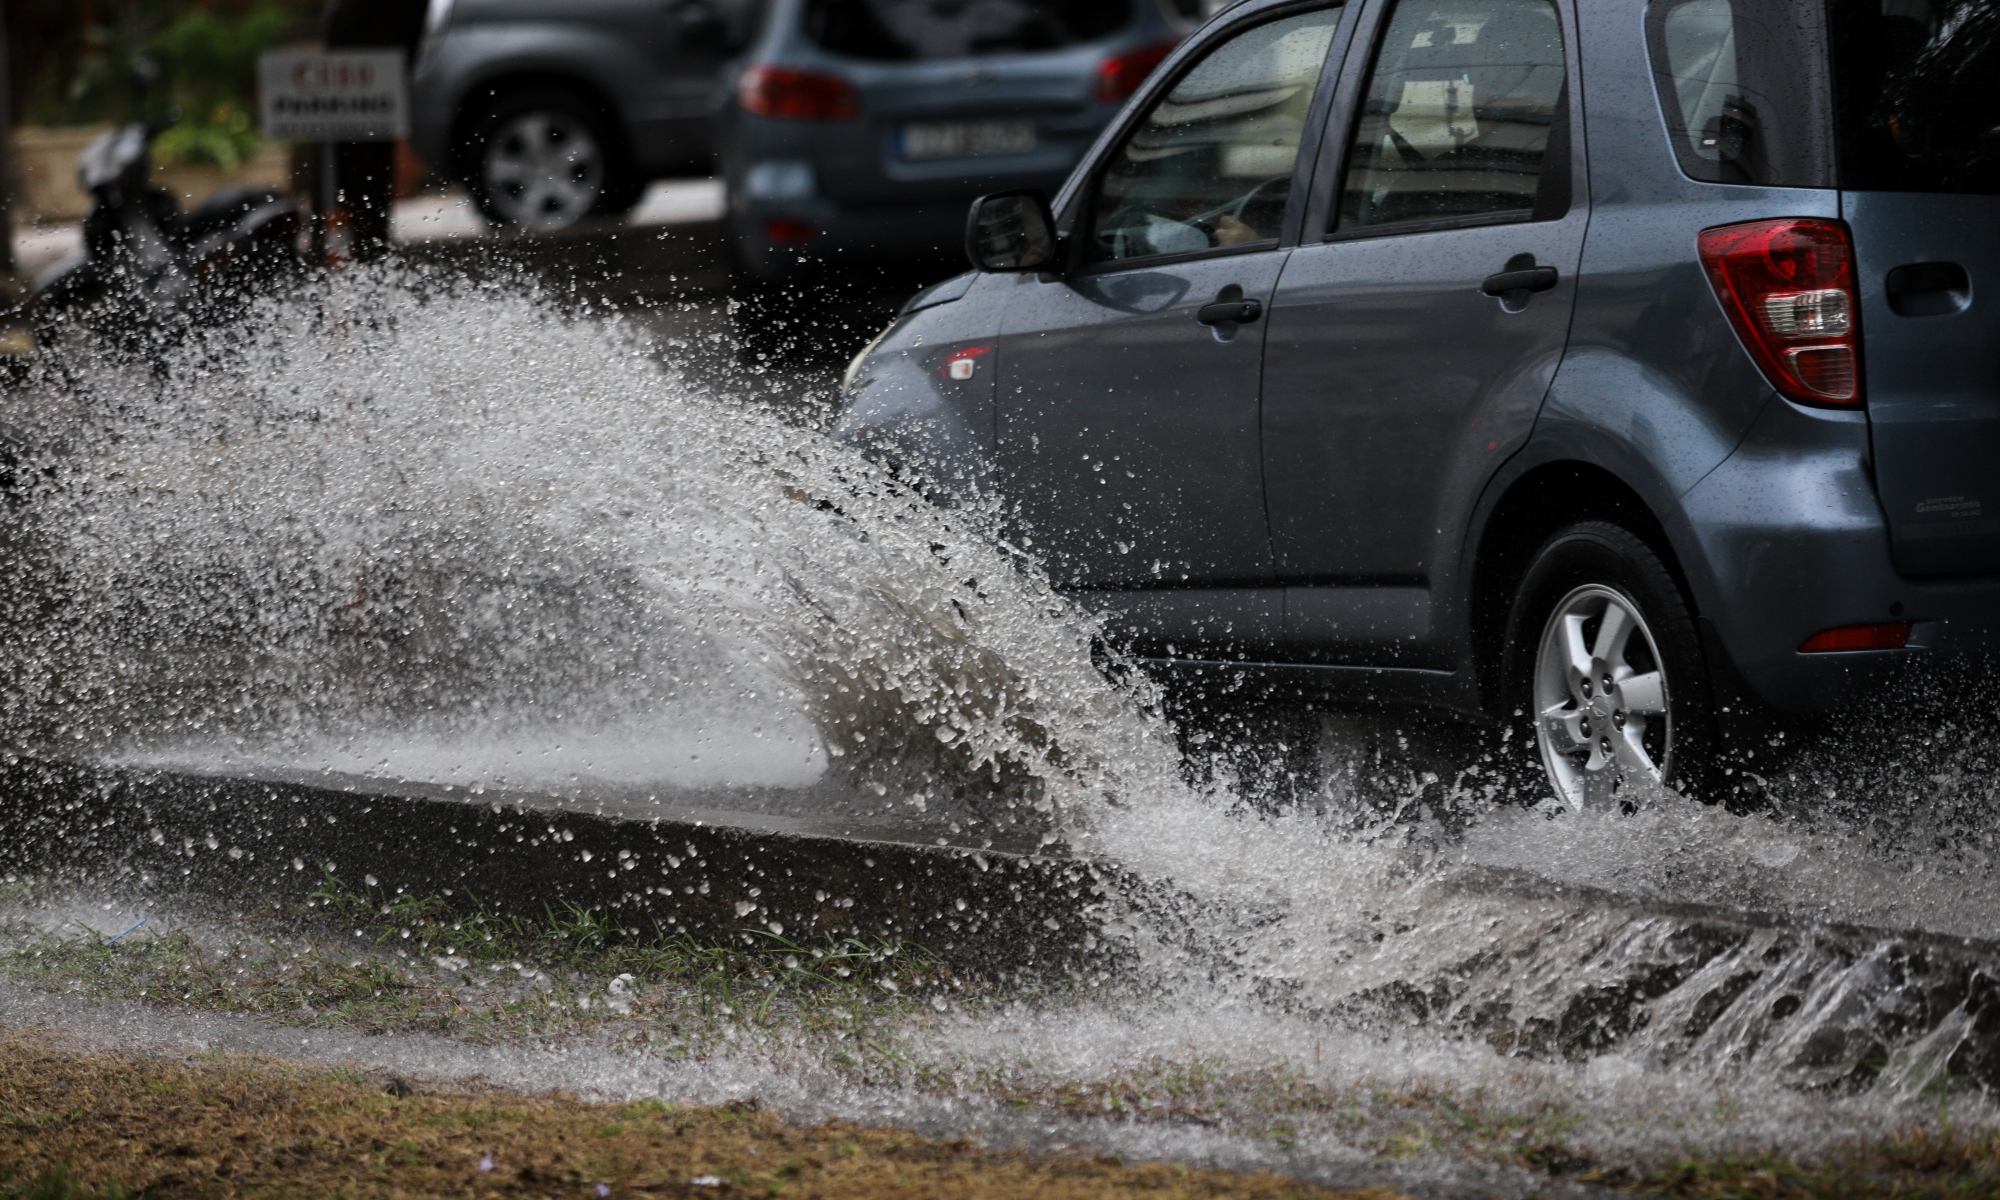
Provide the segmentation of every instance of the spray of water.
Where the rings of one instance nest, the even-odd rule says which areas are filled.
[[[987,530],[992,504],[937,510],[863,459],[757,405],[706,391],[618,323],[559,313],[521,290],[426,283],[386,273],[346,275],[316,295],[269,307],[247,325],[178,346],[160,362],[73,366],[68,383],[85,410],[31,505],[38,611],[9,718],[19,740],[132,759],[228,754],[237,762],[423,773],[488,788],[576,782],[804,784],[829,770],[910,796],[949,790],[976,809],[991,800],[1042,815],[1048,838],[1095,800],[1175,786],[1172,743],[1091,665],[1092,627]]]
[[[1105,935],[1133,963],[1107,994],[941,1024],[927,1044],[935,1079],[1000,1068],[1026,1090],[1133,1064],[1226,1060],[1248,1069],[1312,1070],[1331,1092],[1392,1078],[1398,1087],[1512,1088],[1537,1100],[1594,1089],[1622,1105],[1595,1136],[1677,1146],[1689,1127],[1654,1120],[1703,1088],[1861,1087],[1881,1075],[1922,1095],[1970,1035],[1970,1017],[1893,1023],[1895,954],[1809,931],[1662,918],[1659,903],[1729,904],[1802,918],[1989,932],[2000,890],[1977,852],[1914,874],[1853,823],[1817,827],[1796,801],[1747,818],[1665,797],[1636,817],[1566,818],[1500,802],[1490,744],[1441,771],[1377,771],[1366,806],[1343,790],[1356,756],[1335,739],[1317,801],[1279,806],[1220,775],[1191,770],[1143,677],[1102,670],[1101,631],[997,533],[1004,497],[973,496],[947,509],[783,413],[712,385],[698,356],[666,354],[614,314],[559,309],[523,282],[473,284],[386,271],[353,272],[142,362],[83,355],[60,363],[61,405],[19,511],[23,523],[4,718],[10,744],[37,752],[212,770],[331,770],[502,789],[755,787],[802,790],[816,802],[940,809],[972,845],[1002,835],[1115,864],[1127,886]],[[1770,1099],[1753,1139],[1854,1127],[1861,1115]],[[1991,773],[1959,750],[1939,783],[1963,813],[1990,812]],[[1595,900],[1522,893],[1522,876],[1599,890]],[[1750,1126],[1724,1121],[1702,1136],[1738,1137]]]

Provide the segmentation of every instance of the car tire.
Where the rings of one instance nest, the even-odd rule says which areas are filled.
[[[629,209],[639,195],[636,177],[626,155],[622,133],[599,105],[570,90],[538,86],[505,93],[494,98],[470,127],[459,152],[466,183],[479,210],[494,225],[550,233],[571,226],[588,217],[617,215]]]
[[[1716,745],[1712,691],[1691,604],[1663,558],[1644,539],[1612,521],[1588,520],[1567,526],[1548,538],[1530,560],[1510,609],[1503,661],[1506,708],[1523,731],[1556,803],[1568,809],[1633,810],[1661,786],[1700,793]]]

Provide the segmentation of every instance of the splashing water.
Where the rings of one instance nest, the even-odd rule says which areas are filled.
[[[2000,883],[1978,852],[1896,857],[1862,827],[1774,811],[1744,818],[1666,796],[1630,820],[1601,814],[1563,821],[1494,799],[1493,772],[1465,764],[1406,777],[1386,819],[1358,819],[1332,795],[1280,810],[1222,778],[1198,787],[1149,684],[1099,669],[1100,629],[996,533],[1004,497],[938,509],[869,462],[767,406],[704,381],[698,358],[666,356],[614,314],[562,313],[530,289],[359,270],[147,364],[67,360],[15,550],[31,563],[8,596],[15,679],[0,716],[16,750],[208,771],[360,774],[501,791],[788,789],[809,804],[928,808],[972,846],[1012,838],[1116,864],[1127,886],[1106,935],[1132,952],[1128,976],[1103,999],[942,1023],[923,1050],[942,1077],[992,1062],[1026,1091],[1145,1065],[1226,1058],[1242,1070],[1305,1070],[1337,1092],[1374,1082],[1592,1096],[1612,1105],[1596,1138],[1681,1146],[1675,1107],[1720,1081],[1766,1097],[1770,1123],[1719,1125],[1704,1137],[1781,1139],[1896,1121],[1901,1094],[1921,1095],[1971,1035],[1964,980],[1928,985],[1886,936],[1831,934],[1805,923],[1829,921],[1984,937],[2000,926]],[[1773,1085],[1863,1090],[1877,1076],[1893,1080],[1876,1109],[1827,1108]],[[1991,812],[1991,776],[1962,762],[1944,775],[1962,813]],[[1779,921],[1662,915],[1676,903],[1754,909]],[[1888,1020],[1897,1004],[1937,1008],[1927,1020]]]
[[[246,331],[180,348],[159,371],[98,366],[77,373],[88,414],[33,509],[44,611],[9,718],[18,738],[136,761],[173,762],[224,751],[236,763],[433,774],[478,787],[531,787],[572,782],[806,784],[830,768],[908,792],[978,789],[1061,822],[1097,798],[1176,786],[1171,741],[1091,665],[1093,627],[984,531],[992,505],[936,510],[857,456],[736,397],[709,395],[615,322],[564,318],[526,294],[349,275],[312,300],[270,309]]]

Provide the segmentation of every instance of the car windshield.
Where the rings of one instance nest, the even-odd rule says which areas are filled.
[[[863,59],[894,61],[944,59],[1054,50],[1110,36],[1133,20],[1132,0],[809,0],[805,12],[806,33],[815,44],[830,52]]]

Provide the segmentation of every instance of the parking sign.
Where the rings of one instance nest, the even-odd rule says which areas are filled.
[[[262,132],[268,137],[283,140],[329,142],[391,141],[408,135],[408,101],[403,52],[399,49],[360,49],[335,51],[279,51],[262,54],[260,62]]]

